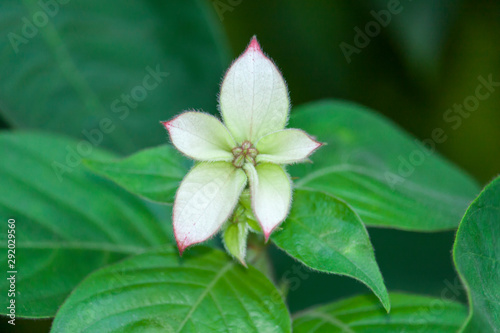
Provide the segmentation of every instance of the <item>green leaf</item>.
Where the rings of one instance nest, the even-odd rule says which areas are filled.
[[[272,239],[276,245],[292,256],[311,268],[324,272],[349,276],[362,282],[374,291],[388,312],[390,307],[389,297],[381,274],[375,259],[373,248],[370,242],[368,234],[363,224],[356,213],[345,203],[329,195],[319,192],[298,190],[294,194],[294,201],[291,212],[282,226],[283,230],[274,233]]]
[[[388,315],[374,297],[365,295],[347,299],[309,310],[299,314],[294,318],[293,327],[293,333],[311,332],[346,333],[404,333],[418,332],[435,333],[455,333],[462,323],[466,316],[466,310],[463,305],[441,299],[400,293],[391,293],[390,298],[392,306]]]
[[[228,222],[223,234],[223,241],[225,249],[235,258],[240,261],[242,265],[246,266],[245,259],[247,247],[248,226],[246,221],[244,220],[239,222]]]
[[[170,242],[166,221],[162,225],[141,200],[103,179],[88,172],[81,164],[81,145],[72,140],[47,134],[23,133],[2,133],[0,137],[2,162],[0,166],[0,216],[15,219],[15,229],[16,310],[17,316],[36,317],[48,317],[53,315],[73,288],[88,274],[98,268],[149,248]],[[91,147],[92,153],[84,157],[105,158],[112,157]],[[0,233],[1,241],[6,252],[7,222]],[[7,297],[1,297],[1,313],[6,313]],[[8,290],[7,279],[1,279],[0,290]]]
[[[291,332],[290,318],[286,307],[282,301],[273,285],[263,274],[251,267],[247,269],[238,264],[220,251],[201,246],[190,250],[180,260],[177,249],[171,247],[138,255],[94,273],[81,283],[63,305],[55,318],[51,332],[73,332],[201,332]]]
[[[144,150],[130,156],[122,160],[106,161],[86,160],[85,165],[95,172],[107,177],[131,192],[144,198],[161,203],[173,203],[176,191],[182,179],[188,172],[192,162],[183,157],[176,149],[169,145],[165,145],[158,147]]]
[[[454,261],[462,280],[467,287],[470,310],[469,317],[461,332],[500,332],[500,290],[499,286],[500,280],[500,176],[486,187],[468,209],[458,229],[453,251]]]
[[[388,227],[416,231],[435,231],[456,228],[468,205],[479,191],[477,184],[463,172],[432,150],[427,150],[422,144],[382,117],[361,106],[345,102],[325,101],[302,106],[296,109],[290,121],[290,127],[297,127],[317,136],[318,140],[328,144],[311,156],[312,164],[295,165],[290,168],[292,176],[297,177],[296,186],[300,188],[312,188],[330,193],[344,200],[358,213],[365,224],[372,226]],[[440,129],[434,129],[434,138],[426,139],[426,146],[437,147],[446,137],[446,132],[440,135]]]
[[[155,146],[166,141],[165,129],[159,123],[186,109],[203,109],[214,112],[220,79],[228,63],[227,48],[220,25],[208,3],[200,0],[176,1],[130,0],[125,7],[97,0],[77,1],[41,1],[55,6],[41,6],[38,0],[2,1],[0,12],[0,32],[5,37],[0,40],[0,70],[2,77],[0,87],[1,113],[11,125],[21,128],[39,128],[66,134],[121,152],[130,153],[142,148]],[[44,23],[43,17],[49,17]]]

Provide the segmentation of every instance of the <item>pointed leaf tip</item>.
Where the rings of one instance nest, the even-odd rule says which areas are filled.
[[[179,253],[179,256],[183,257],[182,256],[185,250],[185,249],[189,246],[184,243],[186,243],[185,240],[181,240],[178,236],[175,229],[176,229],[174,224],[173,229],[174,227],[174,235]],[[172,219],[174,219],[174,215],[173,214]]]
[[[170,124],[169,126],[170,121],[160,121],[160,122],[165,128],[165,129],[169,130],[169,128]]]
[[[264,231],[265,243],[266,244],[267,244],[274,229],[272,230],[270,230]]]
[[[258,51],[262,52],[260,45],[255,35],[254,35],[251,40],[248,46],[246,51],[252,50],[253,51]]]
[[[183,257],[182,256],[183,254],[185,249],[186,249],[187,246],[184,245],[184,242],[182,245],[177,239],[177,245],[179,252],[179,256]]]
[[[317,150],[323,146],[327,144],[327,143],[320,142],[314,139],[312,140],[315,142],[316,146],[311,152],[310,155],[311,155]]]

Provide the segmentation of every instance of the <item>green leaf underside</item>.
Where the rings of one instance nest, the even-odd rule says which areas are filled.
[[[86,160],[85,165],[95,172],[104,176],[112,180],[132,193],[153,201],[163,203],[173,203],[176,191],[182,179],[189,170],[192,162],[183,157],[175,148],[169,145],[164,145],[159,147],[143,150],[124,159],[115,161],[106,161]]]
[[[454,246],[453,254],[456,267],[468,291],[469,305],[469,317],[461,332],[500,332],[500,207],[500,177],[489,184],[467,210],[458,230]]]
[[[313,191],[298,190],[294,194],[294,200],[291,212],[282,226],[283,230],[279,231],[272,235],[272,239],[277,246],[309,267],[319,271],[349,276],[362,282],[370,288],[380,300],[388,311],[390,307],[388,294],[381,274],[375,259],[373,248],[370,242],[368,234],[363,224],[357,215],[343,202],[327,194]]]
[[[293,333],[317,333],[321,332],[336,333],[413,333],[419,332],[432,333],[455,333],[466,317],[466,310],[463,305],[441,299],[400,293],[390,293],[391,306],[391,312],[388,314],[373,296],[364,295],[354,297],[302,312],[295,316],[293,323]]]
[[[27,317],[52,317],[71,290],[88,274],[98,268],[149,248],[170,242],[167,231],[139,199],[106,180],[87,172],[81,163],[72,168],[66,166],[67,149],[77,151],[76,142],[65,138],[39,133],[2,133],[0,137],[3,161],[0,165],[0,216],[16,219],[16,267],[17,271],[16,290],[16,315]],[[60,163],[72,170],[57,176],[52,163]],[[113,157],[94,148],[91,157],[98,158]],[[3,225],[1,236],[3,247],[7,246],[7,224]],[[5,313],[8,300],[5,296],[1,302],[1,313]],[[7,279],[1,279],[0,286],[1,290],[8,290]]]
[[[464,173],[436,153],[426,150],[410,136],[381,116],[374,113],[368,109],[351,103],[335,101],[323,101],[302,106],[295,109],[290,120],[290,127],[298,127],[316,136],[318,140],[327,144],[311,156],[312,164],[293,165],[288,169],[293,177],[297,177],[296,186],[300,188],[312,188],[330,193],[346,201],[360,216],[366,225],[418,231],[435,231],[455,228],[468,205],[479,191],[477,184]],[[409,166],[400,160],[413,161]],[[424,156],[423,161],[414,156]]]
[[[275,288],[260,272],[250,266],[247,270],[220,251],[198,246],[179,258],[177,249],[171,247],[142,254],[128,259],[93,273],[77,287],[61,308],[53,323],[52,332],[186,332],[290,332],[290,318],[287,310],[280,297],[274,298]]]
[[[31,23],[45,13],[38,0],[3,2],[0,14],[0,30],[5,38],[0,39],[0,70],[2,77],[0,88],[1,111],[6,120],[15,127],[46,129],[86,140],[96,140],[97,144],[124,153],[129,153],[165,142],[165,131],[159,123],[188,108],[202,109],[215,112],[218,84],[229,61],[226,42],[221,31],[221,24],[215,17],[210,5],[200,0],[176,1],[132,0],[127,2],[127,6],[117,6],[97,0],[71,1],[59,5],[56,14],[48,13],[49,21],[40,28],[34,26],[35,32],[23,33],[24,17]],[[100,135],[94,131],[102,128],[100,122],[106,118],[112,120],[112,130],[107,131],[109,124],[104,125]],[[157,73],[157,65],[161,76],[150,74],[149,68]],[[92,132],[93,139],[84,134],[84,130]]]

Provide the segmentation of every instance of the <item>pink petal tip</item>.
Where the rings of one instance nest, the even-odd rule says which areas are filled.
[[[184,252],[187,247],[187,246],[178,242],[177,241],[177,246],[179,251],[179,255],[182,257],[182,256]]]
[[[323,143],[318,141],[313,138],[311,138],[315,143],[316,146],[311,150],[308,156],[311,156],[316,150],[325,145],[327,144],[325,143]]]
[[[171,123],[170,125],[171,121],[162,121],[160,122],[168,131],[169,129],[171,125]]]
[[[264,230],[265,243],[268,243],[270,237],[272,232],[272,230],[267,232],[265,231]]]
[[[253,36],[245,52],[250,51],[255,51],[262,52],[260,45],[256,37],[257,36]]]

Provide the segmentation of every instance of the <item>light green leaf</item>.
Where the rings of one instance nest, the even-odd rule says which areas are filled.
[[[297,177],[296,186],[302,188],[312,188],[330,193],[346,201],[360,216],[366,225],[418,231],[435,231],[456,228],[468,205],[479,191],[477,184],[463,172],[431,150],[427,150],[417,139],[411,137],[389,121],[365,108],[351,103],[334,101],[324,101],[296,108],[290,123],[290,127],[300,127],[312,135],[316,135],[318,140],[328,144],[311,156],[312,164],[294,165],[289,170],[292,176]],[[439,143],[446,139],[446,134],[435,128],[433,137],[426,141],[428,146],[439,148]]]
[[[299,190],[294,193],[294,201],[291,212],[282,226],[283,230],[272,235],[272,239],[276,245],[292,256],[311,268],[324,272],[349,276],[362,282],[370,288],[380,300],[385,308],[389,311],[390,305],[388,294],[381,274],[375,259],[373,248],[370,242],[368,234],[357,214],[352,211],[350,207],[343,202],[329,195],[320,192]]]
[[[269,280],[261,273],[252,267],[244,268],[220,251],[201,246],[189,251],[180,259],[176,248],[171,247],[142,254],[101,270],[92,274],[78,286],[61,308],[53,322],[52,333],[105,332],[168,332],[253,332],[257,333],[290,332],[290,318],[287,310],[279,295]]]
[[[223,240],[224,246],[228,252],[230,254],[235,258],[240,261],[242,265],[246,266],[245,259],[247,247],[248,225],[244,218],[243,220],[236,222],[228,222],[223,234]],[[244,212],[240,213],[244,215]]]
[[[165,130],[158,121],[168,119],[185,109],[204,109],[215,113],[220,79],[229,61],[227,49],[220,25],[208,3],[201,0],[176,1],[130,0],[123,6],[97,0],[71,1],[8,0],[0,3],[0,31],[3,37],[0,41],[0,71],[2,75],[0,90],[1,112],[10,125],[21,128],[38,128],[68,134],[120,152],[128,153],[165,142]],[[43,7],[40,3],[50,4]]]
[[[95,172],[107,177],[131,192],[144,198],[161,203],[173,203],[176,191],[182,179],[188,172],[192,162],[183,157],[176,149],[169,145],[165,145],[154,148],[143,150],[124,159],[120,160],[109,161],[86,160],[85,165]]]
[[[468,319],[461,332],[500,332],[500,196],[500,176],[488,185],[468,209],[459,227],[454,245],[453,254],[456,267],[468,291],[470,311]]]
[[[75,141],[47,134],[21,133],[2,133],[0,137],[2,162],[0,166],[0,216],[15,219],[15,242],[16,298],[16,316],[35,317],[49,317],[53,315],[73,288],[87,275],[96,269],[151,247],[170,242],[167,229],[168,221],[159,222],[142,201],[108,181],[89,173],[81,164],[80,146]],[[0,234],[3,250],[7,245],[7,220]],[[84,157],[105,158],[112,157],[91,147],[93,153]],[[8,298],[1,297],[1,313],[5,314]],[[0,286],[1,290],[8,290],[7,279],[1,279]]]
[[[391,43],[407,66],[415,82],[420,82],[414,78],[424,78],[429,80],[423,82],[431,84],[438,74],[441,56],[449,38],[450,28],[456,19],[462,1],[446,0],[424,0],[416,2],[392,2],[381,0],[371,0],[363,3],[365,11],[370,13],[370,19],[380,23],[384,31],[390,39]],[[422,17],[426,17],[426,25],[421,24]],[[360,28],[366,31],[366,24]]]
[[[400,293],[391,293],[390,298],[392,306],[388,315],[374,297],[364,295],[347,299],[309,310],[295,316],[293,326],[294,333],[310,333],[314,332],[343,333],[415,333],[419,332],[432,333],[455,333],[462,323],[466,316],[466,310],[463,305],[441,299]]]

